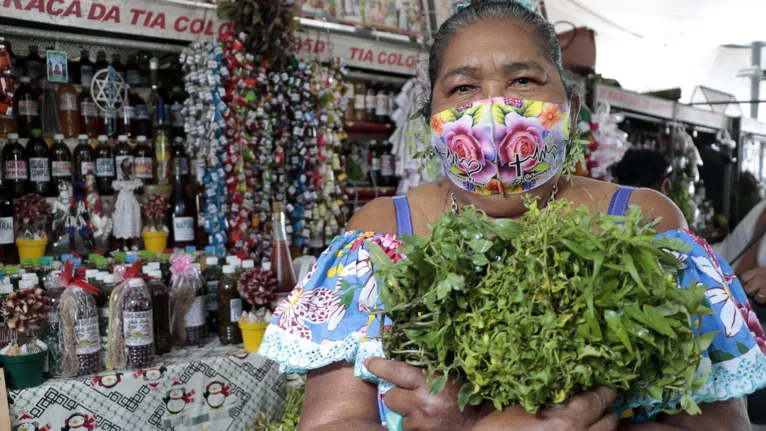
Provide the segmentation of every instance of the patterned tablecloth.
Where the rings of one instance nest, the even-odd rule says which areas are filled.
[[[9,401],[14,431],[40,430],[57,431],[143,431],[156,430],[179,431],[241,431],[250,429],[258,413],[262,411],[273,420],[282,414],[285,394],[285,377],[279,374],[277,364],[255,354],[248,354],[239,346],[222,347],[216,339],[203,348],[183,348],[157,358],[153,367],[145,370],[120,372],[108,371],[95,375],[72,379],[51,379],[39,387],[9,392]]]

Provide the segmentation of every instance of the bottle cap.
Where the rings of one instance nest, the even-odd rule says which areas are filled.
[[[24,279],[19,282],[19,290],[31,287],[36,286],[38,283],[36,279]]]
[[[113,274],[109,274],[105,276],[104,281],[104,282],[109,284],[114,283],[115,283],[115,277]]]
[[[152,270],[147,274],[148,276],[153,278],[162,279],[162,272],[159,270]]]
[[[235,262],[240,259],[236,256],[232,255],[228,255],[227,257],[226,255],[226,264],[229,265],[233,264]]]
[[[97,139],[100,142],[104,142],[108,141],[108,136],[106,135],[99,135]]]
[[[145,267],[147,267],[151,270],[159,270],[160,268],[160,263],[158,262],[150,262],[146,264]]]
[[[108,273],[102,272],[98,272],[95,277],[97,281],[104,281],[107,274]]]
[[[247,259],[242,261],[241,266],[244,269],[254,268],[254,261],[250,259]]]
[[[135,263],[137,260],[137,256],[134,254],[127,254],[125,258],[125,262],[129,264]]]
[[[86,278],[95,278],[97,275],[99,271],[95,269],[88,269],[90,270],[86,270],[85,274]]]
[[[121,142],[129,140],[127,139],[129,138],[125,135],[119,135],[118,137],[118,141]]]
[[[9,283],[3,283],[5,284],[0,284],[0,294],[10,294],[13,290],[13,285]]]
[[[19,139],[19,135],[16,133],[11,133],[7,135],[7,138],[10,140],[17,140]]]
[[[146,142],[147,138],[146,136],[142,135],[141,135],[137,137],[137,142],[143,143]]]
[[[231,274],[235,273],[235,269],[234,266],[230,265],[224,265],[223,268],[223,273],[226,274]]]
[[[210,256],[206,258],[206,265],[210,266],[211,265],[217,265],[218,263],[218,259],[215,257]]]
[[[272,266],[270,261],[263,261],[262,264],[262,269],[266,271],[270,271]]]
[[[25,76],[20,78],[20,82],[24,83],[28,83],[30,82],[30,78]]]
[[[82,134],[78,135],[78,140],[88,140],[89,136],[85,134]]]
[[[142,268],[142,273],[147,275],[154,270],[147,265],[144,265]]]
[[[34,273],[26,273],[22,275],[22,280],[35,279],[37,279],[38,278],[36,274]]]
[[[64,140],[64,135],[62,134],[54,134],[54,140]]]

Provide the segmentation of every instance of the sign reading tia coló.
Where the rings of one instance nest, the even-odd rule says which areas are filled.
[[[101,28],[112,32],[179,40],[212,40],[232,29],[232,23],[218,19],[214,5],[201,3],[198,7],[191,2],[175,3],[158,0],[0,0],[0,17],[5,17],[72,27],[89,28]]]

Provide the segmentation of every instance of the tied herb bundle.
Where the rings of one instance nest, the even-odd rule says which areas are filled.
[[[447,213],[433,226],[430,237],[406,237],[402,252],[408,257],[394,264],[377,245],[369,243],[373,263],[378,267],[380,298],[393,325],[380,336],[387,356],[426,369],[433,394],[443,390],[449,374],[460,376],[467,382],[459,391],[460,408],[490,400],[498,410],[517,403],[531,413],[566,400],[597,385],[611,386],[661,400],[663,410],[670,413],[679,396],[682,409],[692,414],[700,411],[689,394],[705,382],[694,378],[703,353],[716,333],[700,335],[694,331],[692,317],[712,313],[703,303],[706,287],[695,283],[689,289],[682,289],[674,282],[680,263],[668,250],[687,252],[690,248],[681,240],[655,238],[653,228],[657,222],[646,224],[638,207],[632,207],[628,216],[612,216],[591,212],[585,207],[575,208],[566,200],[552,202],[546,209],[539,209],[534,201],[528,200],[526,213],[519,221],[491,220],[473,208],[465,208],[459,215]]]
[[[304,386],[288,388],[283,415],[279,421],[270,421],[262,411],[257,416],[253,429],[256,431],[296,431],[301,414],[305,398],[305,390]]]

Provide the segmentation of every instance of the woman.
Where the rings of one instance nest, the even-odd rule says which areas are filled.
[[[622,418],[638,417],[656,422],[625,425],[626,429],[644,430],[701,429],[749,429],[742,396],[763,385],[766,359],[744,322],[735,301],[746,302],[736,278],[722,275],[731,269],[713,258],[703,241],[677,230],[687,227],[678,209],[664,196],[652,190],[619,189],[614,185],[583,178],[561,179],[570,118],[577,118],[579,98],[562,77],[560,49],[552,27],[538,15],[511,1],[484,0],[462,10],[442,25],[431,48],[429,71],[432,94],[424,113],[432,117],[433,146],[443,159],[448,178],[412,189],[405,199],[378,199],[363,207],[348,224],[349,233],[336,239],[311,272],[279,306],[265,336],[260,353],[280,363],[287,372],[308,372],[305,404],[300,423],[301,430],[383,430],[382,421],[390,427],[411,430],[610,430],[617,426],[617,414],[610,408],[616,397],[615,391],[600,387],[533,416],[516,405],[497,413],[490,405],[459,411],[457,404],[458,383],[431,397],[420,369],[402,363],[374,358],[383,356],[381,345],[375,338],[381,325],[370,311],[381,308],[365,241],[376,242],[396,260],[397,236],[408,234],[429,235],[428,225],[437,221],[443,213],[471,204],[495,218],[519,218],[525,210],[523,198],[528,195],[539,197],[541,206],[554,199],[566,199],[595,211],[623,214],[629,204],[641,205],[655,217],[663,217],[656,228],[691,244],[693,252],[678,255],[687,269],[681,282],[685,287],[694,279],[711,286],[710,300],[716,311],[732,320],[725,324],[718,315],[704,316],[700,331],[720,330],[711,348],[717,350],[705,362],[715,376],[695,398],[701,402],[702,416],[656,416],[658,404],[625,393],[617,402]],[[737,375],[735,363],[718,364],[730,357],[753,368]],[[397,386],[390,390],[379,378]],[[735,340],[743,345],[739,354]],[[353,287],[353,298],[346,294]]]
[[[658,151],[647,149],[638,149],[632,148],[627,150],[621,160],[610,168],[615,179],[619,184],[636,187],[644,187],[653,189],[667,195],[670,193],[670,175],[672,171],[671,167],[667,159]]]

